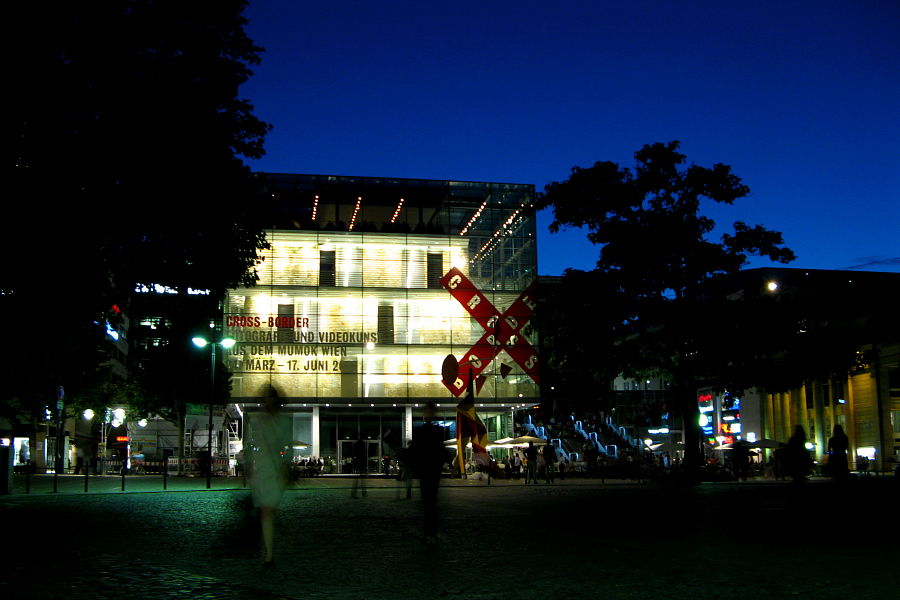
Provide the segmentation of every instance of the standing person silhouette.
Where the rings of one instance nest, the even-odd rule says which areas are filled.
[[[529,441],[528,446],[525,450],[525,454],[527,462],[526,465],[526,471],[525,484],[529,484],[529,479],[533,484],[537,484],[537,462],[538,452],[537,448],[532,441]]]
[[[281,502],[286,487],[290,458],[286,453],[291,448],[291,423],[281,411],[277,390],[270,385],[267,394],[263,400],[263,411],[255,414],[252,423],[252,439],[254,448],[250,478],[254,505],[259,511],[265,551],[263,564],[269,566],[273,564],[274,526],[275,514]]]
[[[786,452],[787,466],[794,483],[801,483],[806,481],[809,474],[812,461],[805,446],[807,438],[803,426],[797,425],[793,434],[787,443]]]
[[[548,485],[554,483],[555,477],[555,466],[557,461],[555,448],[552,443],[553,442],[548,442],[544,447],[542,453],[545,463],[545,481]]]
[[[437,540],[437,496],[442,467],[445,461],[445,451],[443,445],[443,430],[433,423],[435,416],[435,407],[433,403],[428,403],[424,408],[423,414],[424,424],[413,429],[413,439],[410,448],[413,454],[413,461],[419,474],[424,513],[424,526],[427,543],[434,544]]]
[[[827,443],[827,450],[830,455],[828,464],[829,464],[833,477],[837,480],[843,478],[849,474],[847,455],[849,444],[849,438],[844,432],[843,428],[839,423],[833,427],[833,434]]]
[[[360,438],[353,445],[353,456],[352,463],[353,467],[351,471],[355,471],[357,475],[353,481],[350,498],[355,499],[361,497],[366,498],[367,494],[366,479],[368,475],[368,460],[366,442]]]

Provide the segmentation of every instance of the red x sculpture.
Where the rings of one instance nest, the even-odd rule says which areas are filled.
[[[535,304],[534,281],[502,315],[458,268],[454,267],[440,280],[443,287],[464,306],[471,316],[485,329],[485,333],[465,355],[461,362],[471,367],[470,369],[461,369],[455,382],[443,382],[456,397],[465,392],[470,377],[477,377],[503,349],[539,386],[538,353],[519,333],[521,329],[533,315]]]

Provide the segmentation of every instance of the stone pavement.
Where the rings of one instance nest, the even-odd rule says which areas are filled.
[[[441,488],[439,544],[427,545],[421,533],[421,507],[417,490],[410,502],[398,481],[370,478],[356,500],[350,496],[358,479],[323,477],[305,481],[287,494],[277,522],[275,567],[260,566],[259,524],[239,480],[214,480],[215,490],[205,491],[205,479],[169,481],[169,492],[150,476],[107,491],[92,479],[89,494],[60,476],[56,495],[36,476],[31,493],[0,497],[0,514],[8,549],[0,584],[1,598],[200,598],[208,600],[298,598],[426,598],[679,598],[728,599],[757,597],[835,599],[898,597],[898,554],[896,540],[897,478],[879,477],[841,487],[825,481],[798,486],[774,481],[690,486],[670,486],[568,479],[552,485],[524,486],[521,481],[451,480]]]

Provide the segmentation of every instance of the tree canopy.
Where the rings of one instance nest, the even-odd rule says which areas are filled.
[[[562,370],[575,366],[592,369],[596,379],[608,381],[619,372],[633,377],[653,373],[676,380],[677,407],[683,414],[689,459],[696,459],[698,447],[696,379],[711,374],[703,346],[718,317],[731,308],[720,303],[711,311],[711,297],[705,294],[713,280],[738,272],[750,256],[761,256],[785,264],[795,257],[785,246],[780,233],[739,221],[717,241],[709,238],[717,224],[701,212],[701,201],[731,204],[750,192],[728,165],[716,164],[711,168],[685,164],[685,155],[678,152],[679,142],[649,144],[635,153],[636,167],[632,170],[611,162],[598,162],[591,168],[574,167],[568,180],[550,183],[536,201],[537,209],[553,209],[552,233],[572,226],[587,229],[587,238],[599,247],[597,270],[589,274],[568,271],[563,279],[596,280],[589,301],[581,294],[559,294],[556,305],[539,307],[537,317],[545,342],[550,329],[550,366]],[[571,337],[555,325],[564,322],[576,323],[584,320],[585,302],[591,302],[591,316],[601,315],[600,330],[587,337],[584,327],[570,328]],[[593,357],[593,367],[586,365],[585,355]]]
[[[18,3],[12,10],[16,54],[13,69],[13,149],[16,161],[12,192],[17,212],[3,221],[3,245],[10,267],[3,271],[0,289],[5,314],[16,317],[10,332],[21,345],[12,384],[4,389],[4,400],[32,398],[44,404],[60,383],[75,391],[90,382],[113,350],[103,339],[113,303],[127,310],[127,300],[137,284],[160,284],[184,292],[189,286],[221,296],[227,288],[256,281],[257,251],[266,245],[264,233],[252,210],[256,187],[242,159],[262,157],[264,137],[271,127],[253,115],[253,107],[238,95],[238,86],[249,78],[263,51],[244,34],[243,0],[195,3],[169,0],[107,0],[96,2]]]

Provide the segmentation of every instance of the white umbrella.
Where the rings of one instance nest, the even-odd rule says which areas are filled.
[[[673,442],[664,442],[650,445],[649,447],[651,451],[658,452],[684,451],[684,443],[679,442],[671,443]]]
[[[786,444],[784,443],[769,439],[763,438],[757,440],[753,442],[748,442],[748,447],[753,448],[781,448],[786,447]]]
[[[529,436],[521,436],[514,438],[510,441],[508,443],[514,446],[527,446],[531,441],[535,445],[545,445],[549,442],[540,438],[533,436]]]

